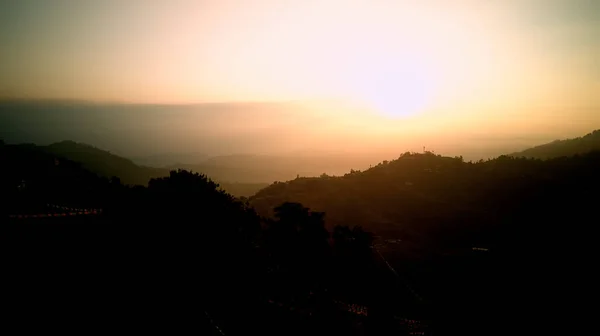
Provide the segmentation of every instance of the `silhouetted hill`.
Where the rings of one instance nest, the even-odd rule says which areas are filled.
[[[12,307],[18,317],[29,318],[70,331],[82,325],[94,325],[101,329],[124,328],[142,330],[183,332],[193,326],[208,334],[221,330],[231,335],[255,334],[268,335],[307,335],[322,330],[350,330],[361,321],[351,316],[347,307],[358,299],[388,310],[384,299],[396,293],[388,290],[383,297],[375,288],[394,288],[388,270],[374,263],[369,234],[359,229],[338,229],[332,240],[324,226],[322,213],[313,212],[299,204],[291,203],[278,205],[276,221],[262,221],[250,207],[222,190],[206,176],[186,171],[170,171],[168,176],[149,180],[148,186],[125,187],[117,179],[108,180],[86,170],[77,163],[57,156],[35,145],[4,145],[0,142],[2,207],[0,231],[0,261],[6,274],[4,285],[12,290],[3,297],[3,304]],[[96,216],[57,216],[45,213],[43,209],[24,209],[19,203],[27,207],[49,203],[66,204],[74,200],[85,205],[95,201],[104,211]],[[361,288],[334,285],[350,275],[362,282]],[[403,327],[389,316],[386,320],[396,329]],[[11,213],[19,216],[5,216],[6,199]],[[30,210],[36,216],[20,216]],[[106,318],[106,309],[110,309],[111,318]],[[375,330],[380,324],[372,323]]]
[[[524,150],[524,151],[509,154],[510,156],[543,159],[555,158],[565,156],[572,156],[578,154],[585,154],[594,151],[600,150],[600,130],[596,130],[584,136],[572,139],[560,140],[556,140],[550,143],[545,144]]]
[[[463,334],[466,329],[481,330],[472,334],[495,334],[506,322],[483,312],[492,310],[501,302],[519,302],[519,307],[513,307],[510,319],[522,320],[527,314],[520,307],[535,306],[549,316],[564,306],[575,307],[574,296],[563,289],[572,287],[580,296],[590,290],[592,282],[584,280],[590,275],[589,266],[593,264],[594,230],[597,202],[594,192],[600,188],[600,150],[581,155],[544,160],[502,156],[489,161],[465,162],[460,158],[444,157],[430,153],[420,154],[407,153],[392,161],[385,161],[365,171],[354,171],[339,177],[300,178],[281,183],[275,183],[250,198],[250,203],[260,215],[273,216],[273,206],[285,202],[298,202],[324,214],[327,228],[339,225],[361,226],[376,235],[375,246],[421,297],[435,307],[440,328],[447,334]],[[560,288],[557,298],[538,288],[541,283],[552,283],[554,288]]]
[[[63,141],[46,146],[41,146],[44,150],[57,156],[81,163],[84,168],[101,176],[109,178],[114,176],[119,178],[123,184],[147,186],[149,179],[163,177],[169,174],[169,168],[156,168],[137,165],[131,160],[119,156],[93,146],[72,141]],[[196,171],[200,172],[218,180],[222,188],[237,196],[250,196],[262,188],[268,185],[268,183],[241,183],[235,181],[236,174],[242,174],[244,170],[240,168],[231,168],[232,174],[222,174],[220,169],[212,169],[208,166],[190,166]],[[173,169],[180,168],[188,168],[186,164],[179,167],[173,167]],[[224,178],[229,176],[229,180]]]
[[[67,158],[73,161],[79,162],[87,169],[101,176],[110,177],[115,176],[120,178],[123,183],[134,185],[146,185],[151,178],[163,177],[169,174],[167,169],[154,168],[139,166],[134,163],[130,160],[113,154],[90,145],[68,141],[63,141],[42,147],[47,151],[61,157]]]
[[[96,149],[68,142],[57,145],[60,156],[36,145],[7,145],[0,142],[0,187],[3,215],[50,203],[102,207],[102,216],[58,218],[53,216],[31,219],[12,217],[0,226],[0,256],[10,287],[8,307],[33,306],[44,313],[28,315],[61,322],[55,315],[68,316],[61,327],[78,321],[112,330],[124,324],[133,330],[177,332],[199,327],[203,331],[212,330],[217,323],[224,334],[298,335],[327,334],[420,334],[430,326],[439,335],[471,334],[476,335],[503,334],[532,322],[531,310],[548,319],[562,305],[572,311],[578,307],[574,298],[590,297],[585,282],[593,283],[596,205],[595,193],[600,186],[600,152],[543,160],[502,156],[489,161],[466,162],[460,157],[407,153],[363,171],[354,171],[339,177],[300,178],[270,185],[249,200],[255,209],[222,190],[207,176],[182,170],[169,172],[168,176],[150,179],[148,186],[131,187],[88,171],[83,165],[62,157],[73,150],[107,157]],[[510,314],[493,314],[494,308],[510,306]],[[64,303],[68,310],[52,309],[57,301]],[[119,318],[106,319],[106,306]],[[130,163],[116,160],[120,168]]]
[[[72,206],[102,207],[107,200],[104,196],[112,187],[111,181],[85,169],[81,164],[50,153],[43,148],[32,144],[24,144],[20,145],[0,145],[0,173],[3,207],[13,213],[18,213],[24,206],[30,209],[34,208],[45,207],[47,203],[62,204],[68,204]]]
[[[556,204],[561,204],[561,212],[557,216],[574,216],[568,212],[591,202],[591,198],[581,194],[573,195],[580,182],[595,186],[600,181],[593,169],[600,169],[599,151],[579,157],[543,161],[503,156],[493,160],[466,163],[460,158],[444,157],[430,153],[422,154],[407,153],[392,161],[385,161],[365,171],[354,171],[339,177],[300,178],[282,183],[275,183],[251,197],[250,202],[260,214],[269,216],[274,205],[289,201],[299,202],[313,209],[327,213],[327,224],[332,225],[360,225],[376,233],[425,244],[469,247],[479,244],[491,245],[500,244],[506,237],[498,232],[499,228],[506,229],[506,223],[523,223],[523,230],[529,230],[532,226],[525,218],[541,210],[540,219],[549,214],[544,208]],[[577,210],[575,215],[580,216],[583,210]]]

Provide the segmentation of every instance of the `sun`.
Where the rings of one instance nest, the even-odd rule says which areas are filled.
[[[410,117],[422,112],[432,104],[436,87],[435,77],[431,68],[414,59],[406,59],[400,62],[387,61],[377,62],[371,62],[372,66],[366,67],[353,79],[354,99],[368,109],[385,117],[392,118],[399,118]]]
[[[405,81],[391,81],[375,87],[373,91],[365,94],[364,103],[369,108],[385,116],[396,118],[413,116],[421,112],[427,107],[429,100],[429,95],[427,89],[416,84]]]
[[[413,116],[423,111],[431,103],[433,90],[433,84],[425,76],[414,71],[396,71],[377,75],[369,81],[370,85],[362,88],[360,95],[361,101],[369,108],[385,116],[395,118],[408,117]]]

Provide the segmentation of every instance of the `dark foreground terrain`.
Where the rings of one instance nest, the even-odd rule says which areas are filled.
[[[272,186],[256,196],[256,209],[226,193],[204,175],[174,170],[168,177],[152,179],[146,187],[125,186],[116,178],[110,179],[92,174],[75,162],[60,158],[31,146],[2,145],[2,199],[0,232],[3,318],[6,327],[26,333],[38,331],[66,333],[115,332],[199,333],[221,335],[304,335],[318,333],[360,335],[480,335],[539,334],[546,330],[577,330],[586,320],[585,303],[593,300],[595,254],[593,250],[600,162],[597,152],[546,161],[504,158],[474,164],[428,154],[411,154],[365,171],[338,178],[322,177],[313,182],[302,179]],[[258,215],[269,202],[275,202],[267,214]],[[323,198],[322,209],[310,203]],[[292,200],[296,199],[310,206],[311,210]]]

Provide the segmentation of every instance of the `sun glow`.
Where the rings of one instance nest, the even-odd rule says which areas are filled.
[[[527,19],[525,0],[488,1],[464,0],[460,5],[440,0],[404,1],[305,0],[201,1],[179,0],[149,7],[144,0],[128,1],[115,7],[103,2],[56,3],[40,0],[33,6],[14,2],[15,8],[1,21],[0,41],[7,41],[0,65],[0,96],[66,98],[100,101],[121,101],[147,103],[168,103],[343,100],[362,110],[360,119],[350,108],[322,109],[323,118],[330,118],[339,124],[354,123],[364,126],[364,118],[372,118],[380,128],[397,128],[393,120],[419,119],[430,124],[441,119],[472,125],[473,120],[486,121],[508,119],[508,111],[519,111],[528,118],[553,117],[552,112],[532,112],[536,110],[570,109],[574,106],[598,106],[597,45],[594,33],[597,26],[594,20],[553,25],[541,26],[543,17]]]
[[[434,89],[433,82],[422,73],[414,70],[407,64],[407,71],[392,71],[373,75],[373,79],[363,84],[361,90],[356,94],[366,107],[384,115],[388,117],[409,117],[423,111],[431,102]]]
[[[363,67],[356,67],[348,80],[349,94],[355,102],[367,109],[386,117],[397,118],[411,117],[423,111],[433,104],[439,81],[435,74],[435,66],[434,62],[428,62],[431,58],[425,53],[418,53],[417,46],[409,45],[401,51],[382,53],[378,56],[370,55],[364,55],[361,63]],[[412,52],[405,51],[412,49]]]

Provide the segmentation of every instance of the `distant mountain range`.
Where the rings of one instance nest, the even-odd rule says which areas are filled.
[[[82,167],[102,177],[118,177],[123,183],[133,185],[146,185],[151,178],[167,176],[170,170],[185,169],[204,174],[220,184],[222,188],[234,195],[249,197],[276,181],[289,181],[298,177],[337,176],[341,176],[353,169],[367,169],[371,166],[365,161],[365,157],[355,158],[348,154],[330,153],[315,153],[308,155],[231,155],[210,157],[199,153],[158,155],[135,159],[138,163],[131,160],[87,144],[70,141],[62,141],[45,146],[36,146],[49,153],[80,163]],[[581,137],[557,141],[509,154],[509,156],[545,159],[589,153],[600,149],[600,129]],[[154,165],[174,161],[178,163],[160,167],[137,164],[144,161]]]
[[[200,163],[180,163],[161,168],[139,165],[130,160],[93,146],[72,141],[63,141],[46,146],[39,146],[48,152],[81,163],[83,167],[101,176],[110,177],[115,176],[120,178],[123,183],[135,185],[146,185],[151,178],[167,176],[170,170],[187,169],[204,174],[221,184],[224,189],[237,196],[250,196],[261,188],[265,187],[274,181],[284,181],[292,179],[298,176],[317,176],[325,172],[340,174],[360,164],[359,160],[354,160],[348,156],[329,156],[305,157],[283,156],[249,155],[234,155],[213,157],[202,159],[197,156],[190,156],[190,158],[199,158]],[[342,169],[338,167],[348,167]]]
[[[585,154],[593,151],[600,150],[600,130],[596,130],[584,136],[572,139],[560,140],[556,140],[550,143],[545,144],[527,149],[523,151],[510,154],[510,156],[543,159],[548,159],[567,156],[571,156],[579,154]]]
[[[370,117],[346,107],[321,103],[282,102],[210,103],[182,105],[135,104],[90,102],[71,100],[0,100],[0,138],[9,143],[31,143],[46,145],[66,140],[89,144],[129,159],[139,165],[161,168],[178,164],[198,164],[209,157],[237,154],[261,154],[273,156],[295,156],[299,153],[310,151],[308,157],[329,152],[349,152],[356,158],[362,155],[362,161],[336,167],[339,172],[366,167],[370,164],[394,157],[407,150],[419,152],[423,148],[453,156],[461,155],[468,160],[485,159],[520,150],[558,138],[577,136],[589,129],[581,122],[564,125],[561,130],[540,128],[534,130],[497,132],[493,129],[473,127],[467,131],[453,128],[416,131],[422,127],[413,127],[408,123],[385,124],[386,132],[377,132],[378,124],[368,126],[351,120]],[[333,174],[338,172],[325,170],[318,166],[315,172]]]
[[[80,162],[83,167],[101,176],[110,177],[115,176],[120,178],[123,183],[135,185],[146,185],[151,178],[163,177],[168,175],[168,170],[137,165],[132,161],[93,146],[72,141],[62,141],[46,146],[40,146],[45,150],[60,157],[63,157],[76,162]]]
[[[146,185],[151,178],[155,178],[168,176],[171,169],[183,168],[181,167],[161,168],[149,167],[135,164],[132,160],[127,159],[90,145],[68,141],[63,141],[46,146],[39,146],[42,150],[60,157],[68,159],[72,161],[81,163],[82,167],[102,177],[118,177],[123,184],[138,185]],[[242,183],[235,181],[226,181],[220,180],[211,175],[205,170],[194,170],[196,171],[205,174],[220,184],[223,189],[235,196],[251,196],[262,188],[267,186],[269,183],[250,182]]]
[[[110,178],[114,176],[119,178],[123,183],[133,185],[146,185],[151,178],[167,176],[170,170],[187,169],[204,174],[220,184],[222,188],[236,196],[250,196],[275,181],[284,181],[292,179],[298,176],[318,176],[326,172],[330,174],[342,174],[353,167],[362,167],[367,164],[346,155],[297,156],[235,155],[211,157],[207,158],[200,155],[188,155],[188,159],[197,159],[200,163],[183,163],[175,164],[165,167],[151,167],[137,164],[131,160],[90,145],[67,140],[44,146],[37,146],[41,150],[72,161],[81,163],[82,167],[101,176]],[[157,159],[177,157],[166,155]]]

